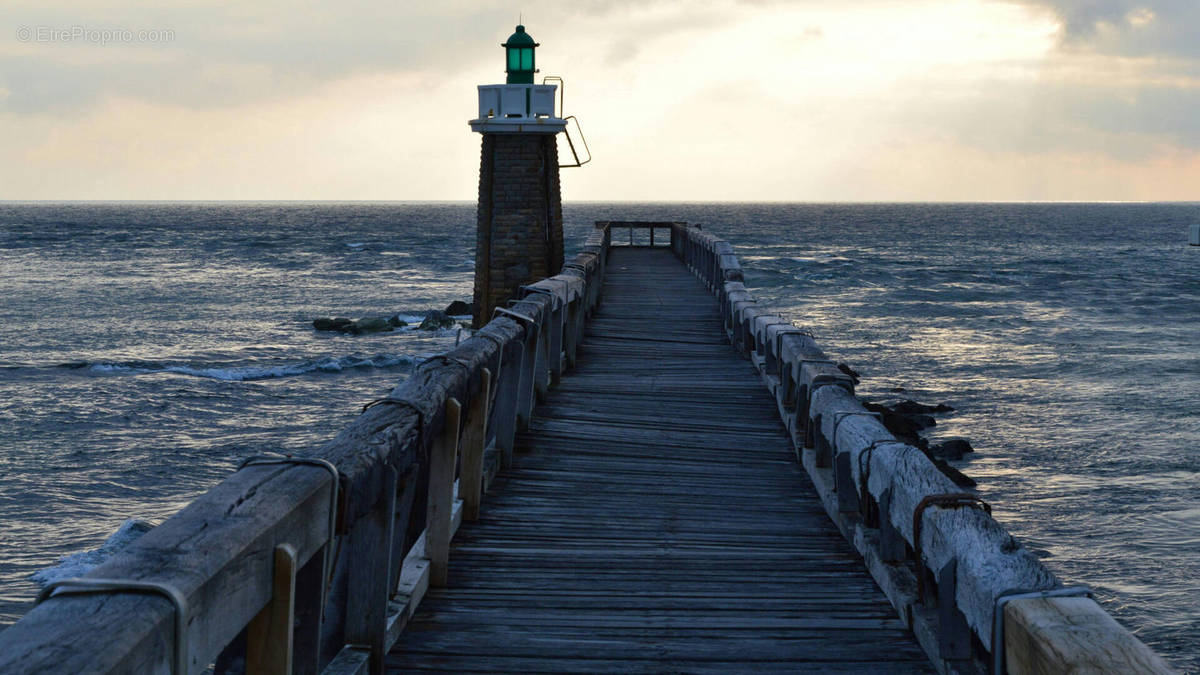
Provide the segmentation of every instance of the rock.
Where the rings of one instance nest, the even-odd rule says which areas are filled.
[[[444,312],[437,310],[430,310],[426,315],[419,327],[420,330],[437,330],[451,328],[457,323]]]
[[[862,401],[863,405],[869,412],[881,413],[883,425],[897,438],[909,444],[917,445],[922,440],[918,434],[924,427],[919,424],[906,415],[899,414],[884,406],[866,401]]]
[[[930,405],[917,402],[909,399],[904,400],[891,406],[892,410],[899,413],[906,414],[922,414],[950,412],[955,409],[945,404]]]
[[[963,458],[965,454],[975,451],[967,440],[959,438],[954,438],[939,444],[931,446],[930,451],[934,456],[949,460],[959,460]]]
[[[845,374],[849,375],[852,379],[855,385],[859,384],[860,380],[859,373],[851,368],[845,363],[838,363],[836,367]]]
[[[363,318],[353,322],[350,332],[357,334],[392,331],[393,327],[388,320],[381,318]]]
[[[936,426],[936,419],[929,415],[909,414],[900,413],[905,417],[912,421],[914,424],[918,425],[921,430]]]
[[[315,330],[320,331],[332,331],[337,329],[334,326],[334,319],[330,318],[318,318],[313,321],[312,324]]]
[[[387,320],[390,325],[394,327],[401,327],[409,325],[407,322],[400,318],[398,314],[391,317]]]
[[[350,319],[343,317],[340,317],[332,319],[333,324],[331,329],[347,332],[350,326],[352,326],[354,322]]]
[[[472,315],[472,310],[471,305],[460,300],[457,300],[452,302],[445,308],[444,313],[448,315],[455,316]]]
[[[897,386],[890,389],[891,394],[892,393],[903,393],[907,391],[904,387],[898,386]]]
[[[977,486],[977,482],[948,464],[944,460],[936,458],[931,458],[934,464],[940,471],[954,482],[958,487],[973,487]]]

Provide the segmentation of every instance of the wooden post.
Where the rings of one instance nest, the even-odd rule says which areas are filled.
[[[322,604],[326,582],[325,573],[326,556],[332,556],[333,552],[330,546],[324,546],[302,567],[296,573],[293,611],[294,617],[292,661],[292,673],[296,675],[317,675],[320,658],[322,615],[325,609]]]
[[[893,524],[890,517],[893,494],[893,490],[890,486],[882,493],[879,502],[880,555],[883,561],[889,563],[901,563],[906,557],[906,547],[903,537]]]
[[[580,333],[582,328],[581,315],[582,310],[580,306],[582,299],[581,298],[567,304],[565,321],[567,329],[564,338],[564,349],[566,361],[566,368],[574,370],[576,364],[578,343],[581,337]]]
[[[440,436],[436,439],[431,455],[426,533],[426,551],[430,561],[430,584],[437,587],[443,587],[447,584],[449,547],[451,535],[451,519],[453,504],[453,489],[461,409],[460,403],[454,397],[446,400],[444,425]]]
[[[558,307],[550,313],[548,332],[546,343],[548,374],[548,386],[557,386],[561,378],[563,366],[562,356],[564,337],[564,323],[567,313],[565,300],[560,303],[556,298],[552,303]],[[543,396],[547,393],[543,391]]]
[[[294,604],[297,565],[295,548],[288,544],[279,544],[274,551],[274,574],[272,599],[247,626],[246,672],[269,675],[288,675],[292,672]]]
[[[524,323],[526,334],[523,342],[524,346],[522,359],[516,363],[520,363],[520,384],[516,399],[517,406],[516,411],[516,429],[522,431],[528,428],[530,423],[535,396],[535,382],[537,378],[541,336],[542,331],[540,325],[529,323]]]
[[[518,422],[518,402],[525,369],[523,365],[525,351],[522,345],[517,344],[509,348],[510,353],[504,353],[503,369],[496,385],[498,389],[494,408],[492,412],[496,447],[501,451],[501,467],[506,470],[511,467],[513,455],[516,429]]]
[[[460,494],[463,501],[463,518],[469,521],[478,520],[482,493],[483,463],[491,385],[491,371],[483,367],[480,376],[481,381],[480,390],[471,402],[466,418],[466,427],[463,434],[463,452],[460,481]]]
[[[380,470],[384,473],[384,493],[370,511],[352,529],[349,538],[349,562],[352,573],[348,575],[348,593],[346,602],[345,643],[357,645],[370,649],[370,672],[376,675],[383,675],[386,652],[386,619],[387,607],[393,588],[389,586],[392,546],[395,522],[394,516],[397,493],[398,473],[393,467],[384,465]]]
[[[956,606],[957,576],[957,559],[952,559],[937,573],[937,598],[939,649],[941,658],[949,661],[964,660],[971,658],[971,636],[970,629],[962,613]]]
[[[858,492],[854,483],[851,467],[851,456],[849,452],[841,452],[836,454],[835,467],[835,489],[837,493],[837,499],[839,512],[844,514],[853,513],[858,513],[860,509]]]

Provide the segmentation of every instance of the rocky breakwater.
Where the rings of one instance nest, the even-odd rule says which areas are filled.
[[[967,454],[975,452],[969,440],[961,438],[951,438],[939,443],[930,443],[923,435],[924,431],[937,425],[937,415],[955,412],[954,408],[944,403],[926,404],[905,398],[894,403],[875,403],[864,397],[859,397],[862,404],[868,411],[879,414],[883,425],[899,439],[921,450],[939,470],[961,487],[974,487],[978,483],[948,463],[965,459]],[[853,377],[857,385],[860,376],[845,364],[838,364],[839,369]],[[892,393],[904,393],[904,388],[893,388]]]
[[[341,317],[324,317],[315,319],[311,324],[316,331],[333,332],[354,335],[359,335],[394,331],[404,328],[411,330],[435,331],[453,328],[459,326],[458,318],[470,317],[471,305],[461,301],[454,301],[444,310],[428,310],[419,324],[413,327],[397,313],[387,317],[368,317],[356,319]]]

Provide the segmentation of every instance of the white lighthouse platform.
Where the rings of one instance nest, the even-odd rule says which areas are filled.
[[[469,121],[472,130],[481,133],[534,133],[557,134],[566,128],[566,120],[555,116],[555,100],[557,85],[539,84],[496,84],[498,85],[478,85],[478,118]]]

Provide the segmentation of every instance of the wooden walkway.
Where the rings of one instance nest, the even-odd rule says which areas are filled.
[[[462,526],[451,549],[448,589],[432,589],[389,656],[388,670],[439,670],[459,672],[742,672],[746,671],[931,672],[930,664],[858,558],[828,519],[777,418],[774,405],[750,365],[727,344],[715,300],[668,250],[612,249],[601,309],[591,322],[576,369],[552,390],[519,444],[526,451],[491,488],[479,521]]]

